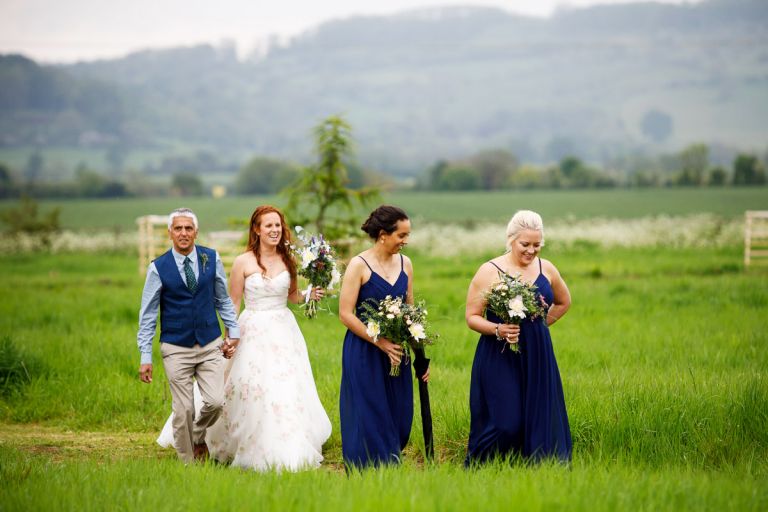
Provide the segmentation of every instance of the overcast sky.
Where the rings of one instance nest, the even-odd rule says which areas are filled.
[[[69,62],[77,60],[120,56],[139,49],[219,42],[228,39],[235,42],[241,54],[247,53],[271,35],[290,37],[329,19],[363,15],[390,14],[411,9],[448,5],[496,6],[514,13],[536,16],[547,16],[558,8],[604,4],[629,3],[633,0],[444,0],[155,0],[0,0],[0,53],[22,53],[37,60],[49,62]],[[690,3],[697,0],[655,0],[670,3]]]

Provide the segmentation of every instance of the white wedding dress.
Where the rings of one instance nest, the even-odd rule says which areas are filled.
[[[287,308],[287,296],[290,284],[290,274],[285,271],[271,279],[263,277],[260,273],[251,274],[245,280],[244,298],[246,307],[239,317],[241,340],[237,350],[228,367],[225,386],[225,404],[220,419],[207,431],[206,440],[211,456],[220,461],[261,471],[272,470],[286,470],[295,471],[319,466],[322,459],[322,445],[330,436],[331,424],[318,396],[304,339],[292,312]],[[157,441],[162,446],[173,446],[172,414]],[[195,384],[195,398],[196,410],[200,407],[201,397]]]

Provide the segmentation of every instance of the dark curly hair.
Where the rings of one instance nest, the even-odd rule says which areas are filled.
[[[404,210],[395,206],[387,205],[382,205],[371,212],[367,220],[362,224],[361,229],[372,239],[376,240],[383,231],[388,234],[392,233],[396,230],[397,222],[403,220],[408,220],[409,218]]]

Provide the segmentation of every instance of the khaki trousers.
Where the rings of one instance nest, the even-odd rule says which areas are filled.
[[[224,370],[225,360],[220,349],[222,341],[220,337],[202,347],[196,344],[192,347],[184,347],[161,342],[161,353],[172,396],[174,446],[180,459],[187,463],[194,461],[193,446],[204,442],[206,429],[218,420],[224,401]],[[193,393],[193,377],[197,380],[203,402],[199,417],[195,420],[195,409]]]

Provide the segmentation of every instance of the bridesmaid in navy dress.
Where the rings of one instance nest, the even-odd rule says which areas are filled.
[[[469,287],[466,310],[466,320],[469,327],[481,334],[477,347],[472,368],[470,395],[471,422],[466,466],[484,462],[495,457],[520,456],[529,460],[553,458],[568,462],[571,458],[572,443],[560,376],[551,341],[549,327],[566,313],[571,303],[568,288],[553,263],[538,257],[543,241],[543,223],[538,213],[522,210],[514,215],[507,228],[507,244],[508,252],[485,263],[479,268]],[[519,274],[524,281],[534,283],[549,306],[546,318],[526,319],[518,326],[504,323],[486,308],[485,293],[497,279],[499,271],[512,275]],[[519,353],[504,347],[509,343],[519,343]]]
[[[413,416],[413,394],[410,359],[404,360],[402,346],[380,336],[376,342],[367,334],[365,325],[360,319],[361,303],[368,299],[381,300],[387,296],[402,297],[407,303],[413,303],[412,283],[413,271],[410,259],[399,253],[407,243],[410,233],[410,222],[404,211],[397,207],[384,205],[373,211],[362,227],[374,242],[372,247],[351,259],[346,269],[340,293],[339,312],[340,319],[347,328],[343,346],[340,398],[340,421],[343,458],[348,467],[360,468],[398,462],[409,437]],[[396,377],[388,375],[392,364],[400,364],[400,375]],[[423,380],[428,381],[428,370]]]

